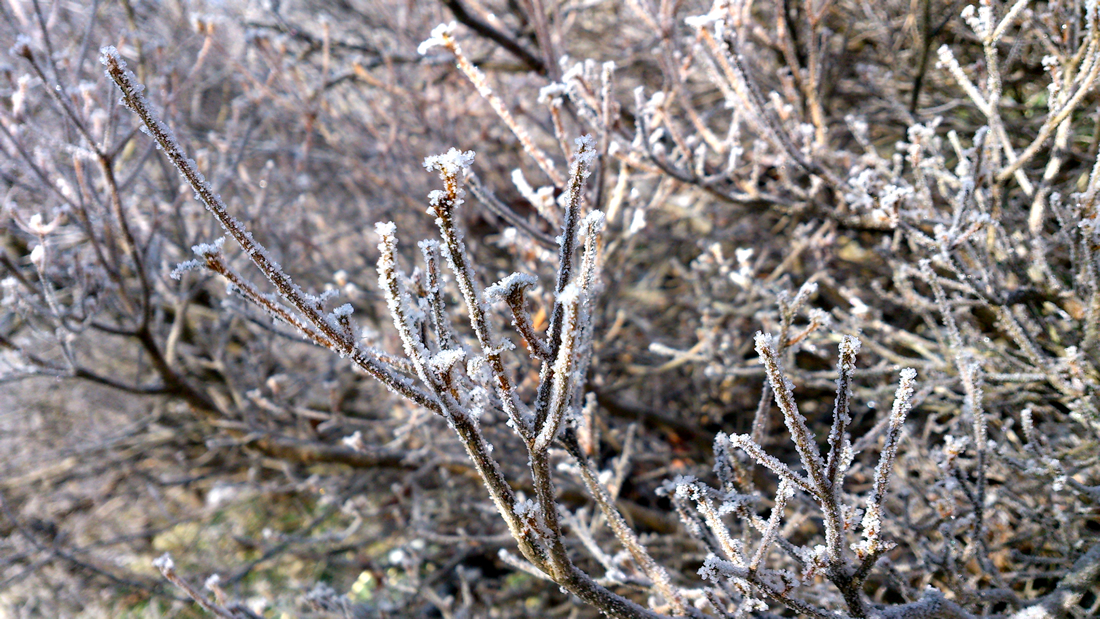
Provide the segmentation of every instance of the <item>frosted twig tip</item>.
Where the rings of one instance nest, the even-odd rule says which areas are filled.
[[[451,148],[447,153],[428,157],[424,161],[424,166],[427,171],[439,171],[445,175],[452,176],[458,176],[460,172],[464,171],[472,165],[475,155],[474,151],[460,151],[455,148]]]
[[[165,553],[153,561],[153,566],[155,567],[163,573],[166,574],[174,570],[174,563],[169,553]]]
[[[447,47],[451,39],[451,35],[456,27],[455,21],[450,23],[440,24],[433,29],[429,37],[418,46],[418,53],[423,56],[430,50],[435,47]]]

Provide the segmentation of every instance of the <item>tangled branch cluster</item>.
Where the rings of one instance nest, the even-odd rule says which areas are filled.
[[[82,58],[63,60],[55,45],[79,20],[48,19],[39,3],[11,5],[9,21],[37,25],[37,36],[16,38],[11,54],[31,72],[12,80],[0,124],[5,187],[0,379],[6,384],[47,377],[91,383],[152,404],[153,413],[104,418],[94,447],[65,447],[80,473],[33,468],[33,449],[2,473],[4,586],[56,564],[156,599],[196,602],[215,617],[258,617],[256,606],[231,600],[252,572],[299,547],[305,566],[366,554],[345,596],[318,578],[303,604],[342,616],[521,614],[521,604],[492,583],[531,577],[519,594],[547,605],[559,586],[567,613],[621,617],[1040,618],[1093,616],[1100,608],[1100,123],[1096,117],[1100,32],[1095,1],[939,7],[933,3],[749,2],[503,3],[498,12],[452,0],[415,13],[426,25],[447,12],[455,18],[421,42],[400,23],[376,25],[355,8],[310,30],[296,6],[194,19],[198,60],[187,72],[158,78],[152,31],[138,29],[100,52],[111,85],[91,82]],[[66,482],[128,468],[146,471],[116,477],[136,497],[153,488],[202,488],[205,517],[221,513],[215,489],[310,497],[309,520],[264,535],[242,569],[199,590],[166,553],[155,562],[171,589],[144,572],[117,569],[179,548],[157,533],[191,519],[178,492],[142,530],[149,542],[109,561],[95,549],[139,536],[127,529],[108,539],[67,526]],[[427,230],[434,227],[411,271],[397,237]],[[291,156],[270,145],[288,117],[303,128]],[[388,571],[360,546],[389,535],[404,541],[387,549]],[[399,78],[425,75],[455,82],[414,95]],[[203,64],[225,61],[222,89],[202,88]],[[13,588],[10,606],[33,610],[36,594]],[[149,470],[195,470],[178,484]],[[502,130],[463,140],[465,123]],[[436,174],[443,189],[424,190],[423,169]],[[377,287],[355,278],[375,262]],[[241,34],[240,51],[214,33]]]

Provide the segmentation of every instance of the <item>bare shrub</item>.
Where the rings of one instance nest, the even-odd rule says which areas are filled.
[[[89,429],[70,428],[33,393],[14,392],[10,432],[60,437],[15,447],[2,481],[7,605],[21,614],[73,613],[95,591],[114,604],[195,602],[219,617],[305,611],[350,616],[507,616],[602,613],[610,616],[1089,617],[1100,609],[1096,503],[1100,494],[1100,210],[1095,108],[1100,46],[1095,2],[983,4],[808,2],[465,3],[439,3],[333,3],[320,21],[295,4],[227,10],[215,15],[146,11],[139,5],[82,9],[11,3],[6,9],[14,59],[3,117],[5,204],[3,371],[4,384],[95,383],[130,404],[89,416]],[[110,84],[91,69],[99,40]],[[206,595],[191,578],[217,570]],[[27,419],[36,400],[53,425]]]

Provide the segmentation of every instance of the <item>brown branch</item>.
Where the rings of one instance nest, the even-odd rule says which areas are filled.
[[[531,69],[541,75],[547,75],[547,64],[525,48],[516,40],[507,34],[494,27],[469,11],[462,0],[440,0],[443,5],[450,9],[456,20],[483,37],[496,43],[519,59]]]

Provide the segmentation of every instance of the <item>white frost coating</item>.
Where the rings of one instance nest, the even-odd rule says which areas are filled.
[[[576,282],[571,282],[564,287],[561,292],[557,294],[557,301],[564,306],[574,303],[578,298],[580,296],[581,290]]]
[[[943,45],[937,49],[937,55],[939,59],[937,66],[937,68],[941,68],[956,61],[950,49],[947,45]]]
[[[538,504],[533,499],[524,499],[522,500],[517,500],[514,506],[513,510],[516,516],[520,518],[525,518],[529,517],[533,518],[537,516],[541,511]]]
[[[428,362],[432,369],[441,374],[448,372],[451,368],[465,358],[465,351],[458,349],[450,349],[441,351],[432,356]]]
[[[218,587],[221,581],[221,577],[215,573],[208,577],[204,583],[204,589],[211,591],[215,591]]]
[[[178,264],[170,273],[170,277],[176,280],[180,280],[184,274],[190,271],[201,269],[204,265],[203,263],[197,260],[189,260]]]
[[[375,225],[375,230],[378,235],[382,237],[394,236],[396,232],[396,227],[395,223],[391,221],[392,222],[377,222]]]
[[[748,569],[728,560],[722,559],[713,554],[709,554],[705,560],[703,565],[697,572],[703,580],[711,580],[717,582],[720,578],[733,579],[745,579],[749,574]]]
[[[691,474],[686,475],[679,474],[670,481],[666,480],[656,491],[658,496],[665,496],[674,495],[681,499],[689,498],[690,487],[697,479]]]
[[[30,254],[30,258],[33,264],[34,264],[41,269],[45,258],[45,249],[44,245],[40,244],[33,248]]]
[[[792,471],[784,464],[776,458],[764,452],[762,448],[747,434],[740,434],[736,435],[728,435],[730,446],[742,450],[760,463],[774,472],[793,481],[804,490],[811,493],[809,480],[799,476]]]
[[[718,515],[721,516],[732,513],[739,513],[745,507],[754,503],[758,502],[758,497],[752,495],[740,494],[724,494],[722,501],[718,506],[717,511]],[[795,487],[788,483],[787,485],[791,490],[792,495]]]
[[[451,36],[457,25],[453,22],[437,25],[431,32],[429,38],[424,41],[419,45],[417,50],[420,55],[424,55],[430,50],[435,47],[446,47]]]
[[[428,197],[430,208],[425,212],[430,215],[435,214],[434,210],[446,197],[446,193],[441,190],[433,190],[428,193]]]
[[[553,83],[540,89],[537,101],[541,104],[548,104],[556,106],[560,106],[562,102],[562,98],[569,93],[569,87],[563,83]]]
[[[530,274],[515,272],[499,281],[486,289],[484,293],[485,300],[489,303],[494,303],[504,301],[518,288],[527,288],[534,287],[537,283],[537,278]]]
[[[512,171],[511,180],[521,195],[541,212],[550,205],[553,199],[553,187],[541,187],[536,191],[526,180],[521,170],[517,168]]]
[[[683,23],[692,28],[701,29],[713,23],[721,24],[723,20],[721,16],[715,12],[711,12],[703,15],[691,16],[685,18]]]
[[[476,422],[492,405],[489,393],[484,387],[479,386],[475,386],[464,394],[463,404],[466,408],[472,420]]]
[[[470,378],[481,384],[491,384],[492,378],[492,374],[484,356],[478,355],[470,358],[467,362],[467,373]]]
[[[217,239],[212,243],[203,243],[192,246],[192,251],[198,256],[203,258],[219,254],[226,238],[224,236]]]
[[[452,147],[447,153],[428,157],[424,161],[424,166],[428,172],[437,170],[445,174],[453,176],[458,176],[472,165],[475,155],[475,151],[466,151],[464,152]]]
[[[485,350],[490,353],[498,355],[502,353],[512,351],[516,349],[515,345],[509,338],[501,338],[499,345],[496,347],[492,347]]]
[[[755,346],[757,351],[761,358],[761,363],[764,363],[764,358],[767,356],[776,356],[775,349],[775,337],[770,333],[766,333],[759,331],[754,335]],[[769,355],[764,355],[766,350]]]
[[[647,223],[644,209],[638,208],[634,213],[628,231],[627,235],[632,236],[645,229]]]
[[[420,311],[401,282],[401,276],[398,271],[397,262],[397,248],[396,227],[393,222],[378,222],[375,227],[381,238],[378,247],[380,254],[377,265],[380,286],[386,299],[389,310],[402,341],[405,354],[416,365],[422,381],[428,383],[428,377],[423,370],[423,364],[430,355],[423,342],[414,336],[416,325],[421,318]]]
[[[912,404],[911,400],[914,392],[914,382],[917,374],[914,368],[905,368],[900,373],[900,379],[889,421],[889,431],[875,471],[872,493],[868,498],[866,511],[862,520],[862,526],[864,530],[864,540],[851,546],[860,558],[876,551],[880,546],[882,503],[886,493],[891,471],[896,455],[898,443],[903,424]]]
[[[319,305],[322,305],[326,303],[331,299],[338,297],[340,293],[339,289],[333,287],[329,287],[318,295],[311,295],[307,294],[307,298]]]
[[[584,68],[583,63],[579,62],[575,63],[566,70],[567,60],[563,57],[561,64],[563,69],[562,82],[567,84],[583,78],[584,74]]]
[[[575,145],[577,149],[576,157],[578,162],[586,166],[590,166],[594,163],[597,156],[596,149],[596,141],[589,133],[575,139]]]
[[[111,46],[101,48],[100,63],[106,65],[110,59],[115,62],[122,71],[126,82],[126,88],[123,93],[148,107],[144,102],[143,94],[145,87],[133,72],[128,69],[127,65],[116,48]],[[158,118],[153,118],[156,128],[176,151],[182,152],[174,134],[169,127]],[[142,132],[151,135],[149,128],[143,124],[138,127]],[[198,169],[193,160],[187,160],[190,167],[196,170]],[[106,71],[108,78],[114,80],[109,71]],[[124,99],[119,102],[128,106]],[[200,172],[199,178],[205,181]],[[156,148],[161,149],[159,141]]]
[[[53,232],[56,228],[60,221],[59,217],[48,223],[44,223],[44,216],[40,213],[36,213],[29,218],[27,225],[31,232],[39,236],[44,236]]]
[[[362,452],[366,451],[366,446],[364,442],[360,431],[356,430],[353,434],[346,436],[341,439],[341,443],[347,447],[355,451]]]
[[[14,118],[21,119],[25,106],[30,85],[32,79],[30,75],[25,74],[17,77],[17,86],[14,93],[11,96],[11,113]]]
[[[817,325],[817,327],[828,327],[832,322],[832,315],[825,311],[819,308],[814,308],[809,311],[809,318],[812,325]],[[804,342],[802,346],[807,346],[808,344]]]
[[[347,317],[352,315],[354,311],[353,307],[350,303],[346,303],[338,307],[333,310],[333,315],[337,317]]]
[[[174,563],[169,553],[166,553],[153,561],[153,566],[160,570],[163,574],[164,573],[174,570]]]
[[[606,216],[601,210],[592,210],[582,221],[582,228],[591,234],[598,234],[604,230],[606,223]]]
[[[818,290],[818,283],[811,281],[802,285],[791,303],[792,308],[797,309],[811,296]]]
[[[847,335],[843,337],[839,346],[841,354],[841,358],[852,358],[856,357],[862,347],[861,340],[854,336]],[[841,369],[849,374],[855,370],[854,366],[846,365]]]

